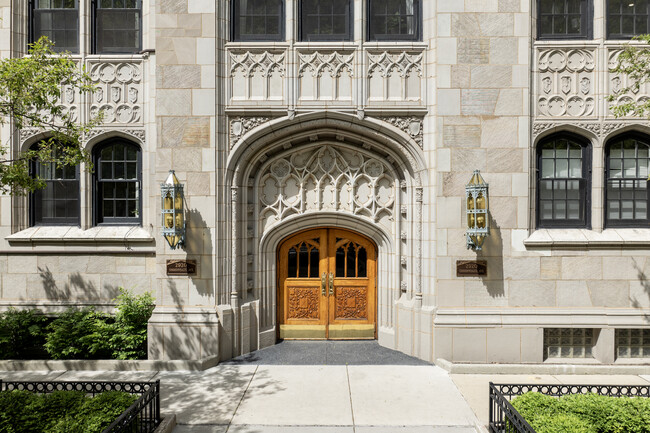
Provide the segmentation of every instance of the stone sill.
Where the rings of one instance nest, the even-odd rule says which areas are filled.
[[[143,228],[138,226],[103,226],[93,227],[86,230],[72,226],[36,226],[15,233],[5,238],[10,244],[28,243],[33,244],[66,243],[109,243],[124,242],[151,243],[155,240],[151,234]]]
[[[525,248],[640,248],[644,248],[650,246],[650,228],[632,228],[628,229],[607,229],[600,232],[584,229],[540,229],[533,232],[524,242]]]
[[[602,364],[576,364],[569,360],[562,364],[534,363],[502,364],[471,363],[463,362],[453,362],[440,358],[435,361],[435,364],[452,374],[502,374],[506,372],[509,374],[547,374],[554,375],[561,374],[584,375],[602,374],[631,375],[650,374],[650,366],[646,365],[624,365]]]

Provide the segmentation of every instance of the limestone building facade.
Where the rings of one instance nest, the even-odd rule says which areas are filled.
[[[275,344],[279,338],[376,338],[380,344],[429,361],[492,363],[634,363],[650,361],[650,238],[648,180],[650,125],[646,119],[614,117],[605,96],[629,83],[611,70],[630,36],[649,32],[649,2],[622,3],[616,0],[110,0],[0,0],[0,57],[24,56],[28,42],[47,34],[87,69],[97,86],[95,93],[83,97],[63,88],[61,103],[82,121],[103,110],[104,123],[83,140],[97,169],[51,174],[46,191],[26,197],[0,196],[0,240],[1,306],[36,307],[51,313],[71,304],[110,309],[118,287],[155,294],[156,308],[148,328],[150,359],[225,359]],[[162,237],[160,184],[172,169],[185,187],[186,245],[172,251]],[[489,235],[481,250],[467,249],[466,186],[476,169],[489,184]],[[14,155],[38,142],[48,131],[16,130],[5,124],[0,135]],[[167,275],[168,260],[195,260],[198,268],[192,276]],[[458,261],[486,261],[486,275],[458,276]],[[622,98],[641,102],[650,96],[646,85]]]

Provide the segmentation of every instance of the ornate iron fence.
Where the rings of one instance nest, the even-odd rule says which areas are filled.
[[[0,381],[0,391],[23,390],[42,394],[57,391],[80,391],[92,396],[109,391],[117,391],[140,395],[141,396],[101,433],[152,433],[161,422],[160,411],[160,381],[150,382],[135,382],[73,381],[69,382],[45,381]]]
[[[574,394],[588,394],[592,393],[600,395],[618,397],[624,396],[633,397],[650,397],[650,386],[636,385],[571,385],[555,384],[551,385],[533,384],[495,384],[490,381],[489,388],[489,433],[536,433],[535,431],[509,402],[512,398],[528,392],[536,392],[546,395],[557,397]]]

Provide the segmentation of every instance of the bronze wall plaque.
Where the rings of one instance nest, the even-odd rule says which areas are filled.
[[[471,276],[487,276],[487,261],[485,260],[470,261],[466,260],[458,260],[456,264],[456,277]]]
[[[167,275],[184,275],[186,276],[191,275],[195,275],[197,267],[196,264],[196,260],[166,260],[166,271]]]

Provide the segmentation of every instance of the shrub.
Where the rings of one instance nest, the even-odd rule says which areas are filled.
[[[112,336],[109,341],[112,355],[115,359],[146,359],[147,355],[147,325],[150,318],[155,307],[153,298],[149,292],[139,296],[133,295],[124,289],[120,287],[120,295],[116,298],[117,302],[115,319]]]
[[[0,433],[26,433],[30,432],[57,433],[99,433],[111,423],[132,404],[137,400],[138,396],[122,392],[106,392],[93,397],[86,396],[83,392],[73,391],[58,391],[48,394],[36,394],[26,391],[6,391],[0,393]]]
[[[98,331],[106,326],[107,316],[96,311],[92,308],[77,309],[69,308],[52,322],[48,325],[45,348],[50,356],[54,359],[67,359],[74,358],[87,359],[104,355],[104,344],[98,341]]]
[[[30,310],[17,310],[13,308],[9,308],[6,312],[0,314],[0,359],[19,359],[38,358],[42,357],[42,348],[44,343],[45,333],[45,327],[49,319],[36,309]]]
[[[558,398],[530,392],[513,399],[512,404],[533,428],[538,433],[650,433],[650,399],[642,397],[610,397],[593,394],[583,394],[569,395]]]

